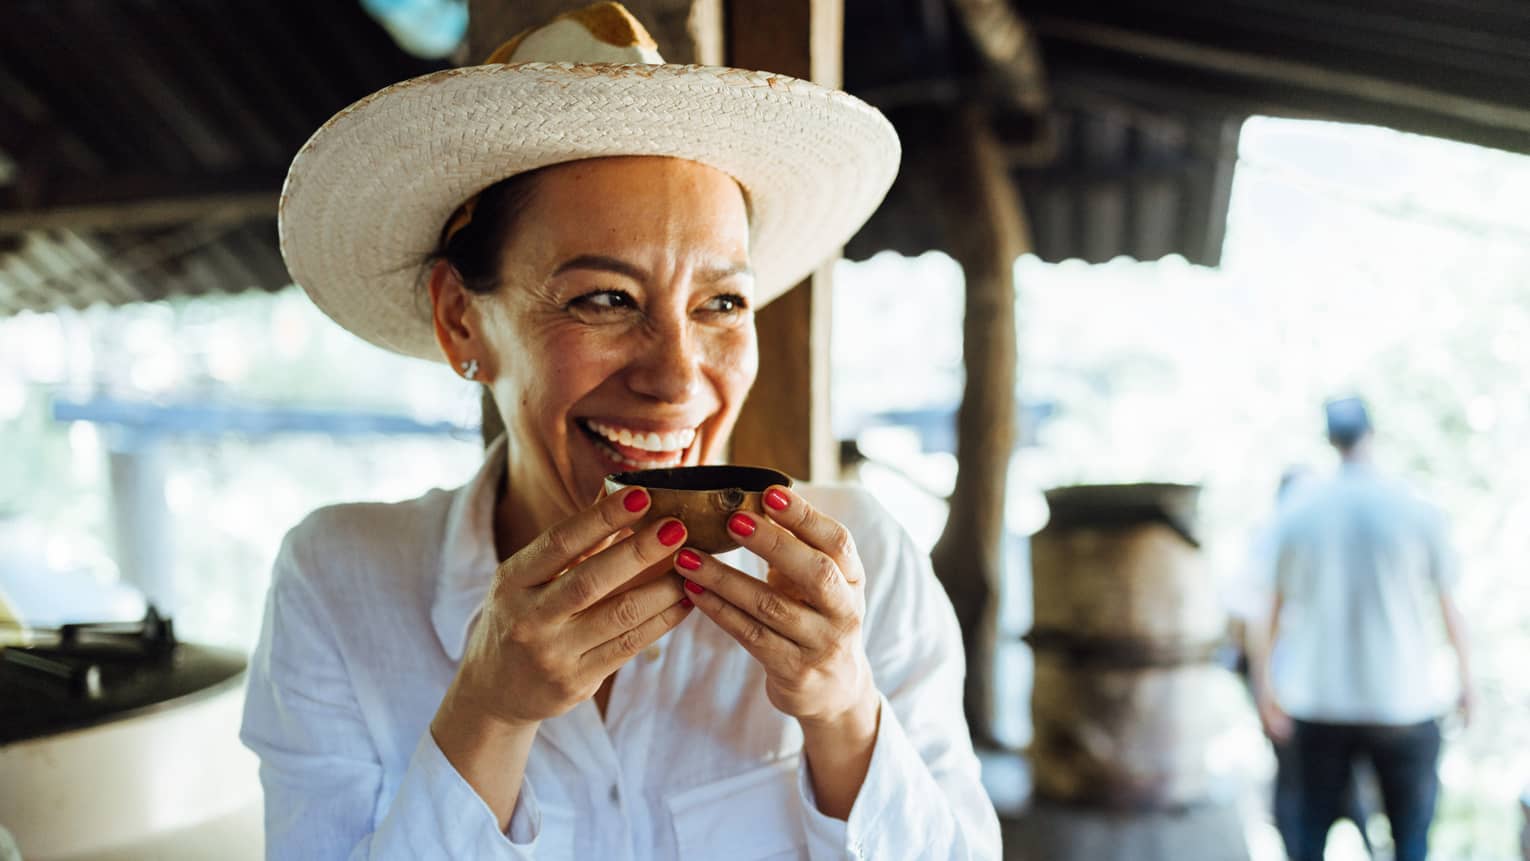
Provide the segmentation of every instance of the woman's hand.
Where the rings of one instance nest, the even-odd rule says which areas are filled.
[[[742,645],[765,668],[768,698],[777,709],[806,723],[829,724],[878,700],[862,642],[861,630],[864,607],[864,571],[849,531],[781,487],[767,490],[767,519],[741,512],[731,516],[728,528],[737,542],[769,563],[768,582],[763,582],[689,547],[676,555],[676,570],[687,579],[695,605]]]
[[[810,507],[802,498],[779,486],[766,490],[766,519],[739,512],[729,519],[729,529],[742,546],[764,559],[770,567],[766,583],[687,547],[675,556],[676,570],[685,577],[694,605],[734,638],[765,669],[767,697],[776,708],[800,721],[820,811],[830,816],[846,819],[868,768],[877,733],[880,702],[861,637],[864,608],[864,569],[850,533],[840,523]]]
[[[671,518],[623,538],[619,535],[638,521],[650,504],[646,491],[634,489],[605,499],[551,528],[499,566],[455,677],[432,722],[431,733],[443,755],[494,812],[502,831],[507,828],[516,805],[532,744],[541,721],[566,712],[595,693],[606,677],[684,619],[691,606],[675,577],[668,575],[669,555],[685,536],[684,526]]]
[[[669,556],[686,536],[682,523],[670,518],[612,543],[618,534],[639,520],[650,503],[646,491],[634,489],[606,498],[548,530],[499,566],[464,654],[450,696],[510,726],[530,725],[563,713],[594,694],[604,680],[629,659],[681,622],[690,610],[679,580],[665,572]],[[659,575],[623,589],[647,570]]]

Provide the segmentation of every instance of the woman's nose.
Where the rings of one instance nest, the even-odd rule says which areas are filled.
[[[662,402],[677,403],[687,401],[695,394],[701,380],[700,353],[694,340],[683,326],[667,326],[651,332],[629,376],[629,385],[637,393]]]

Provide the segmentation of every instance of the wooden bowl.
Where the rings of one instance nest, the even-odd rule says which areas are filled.
[[[687,528],[686,544],[713,554],[725,552],[739,546],[726,527],[729,517],[738,510],[763,514],[762,493],[772,485],[791,486],[792,479],[781,471],[760,467],[730,466],[698,466],[636,471],[606,476],[605,485],[608,494],[615,494],[628,487],[639,486],[647,489],[652,500],[650,510],[634,529],[668,517],[678,518]]]

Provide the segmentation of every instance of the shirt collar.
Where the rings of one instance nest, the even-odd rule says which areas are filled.
[[[480,605],[491,583],[498,564],[494,541],[494,511],[498,487],[505,478],[507,441],[502,435],[487,450],[483,464],[471,480],[456,491],[447,514],[440,559],[441,565],[436,593],[431,612],[433,626],[446,653],[454,661],[462,659],[468,633],[477,618]]]

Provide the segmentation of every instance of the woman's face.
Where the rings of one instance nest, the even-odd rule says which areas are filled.
[[[486,353],[486,375],[510,435],[512,488],[525,481],[540,494],[556,493],[567,510],[585,506],[597,496],[606,473],[718,461],[757,369],[748,219],[742,193],[732,177],[700,164],[672,158],[635,157],[590,160],[544,169],[537,178],[531,201],[517,216],[502,258],[500,289],[470,302]]]

